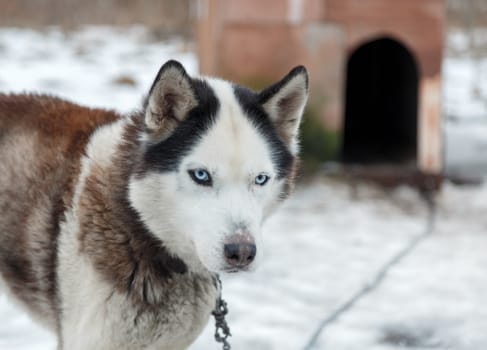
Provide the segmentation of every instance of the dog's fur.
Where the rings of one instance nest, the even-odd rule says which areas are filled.
[[[218,297],[214,272],[231,270],[224,258],[223,241],[232,234],[244,234],[256,241],[257,251],[256,264],[262,254],[260,229],[263,221],[292,188],[297,160],[297,132],[307,95],[307,75],[304,67],[297,67],[279,82],[258,93],[218,79],[189,77],[179,62],[169,61],[159,71],[141,111],[125,117],[110,111],[85,108],[53,97],[38,95],[0,95],[0,271],[7,289],[32,315],[57,332],[60,349],[169,349],[183,349],[193,342],[206,323]],[[200,185],[191,176],[193,169],[205,169],[212,179],[211,184]],[[259,187],[255,179],[260,173],[270,177],[266,184]]]

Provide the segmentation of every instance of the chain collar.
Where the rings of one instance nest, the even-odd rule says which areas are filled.
[[[222,283],[217,273],[214,277],[217,285],[218,292],[218,296],[216,302],[215,309],[211,312],[215,319],[215,332],[214,336],[217,343],[222,343],[223,350],[230,350],[231,347],[227,339],[231,335],[230,330],[225,318],[228,312],[227,304],[222,298]]]

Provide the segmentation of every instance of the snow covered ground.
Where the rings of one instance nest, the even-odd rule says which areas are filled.
[[[487,176],[487,159],[486,155],[487,147],[487,57],[480,57],[469,49],[469,39],[462,31],[452,30],[447,37],[446,44],[448,48],[445,52],[446,57],[443,62],[443,101],[445,137],[445,169],[448,175],[460,178],[473,179]],[[476,42],[485,42],[486,33],[485,29],[478,29],[472,33],[477,36]]]
[[[381,267],[414,238],[424,233],[428,208],[416,192],[408,188],[387,191],[364,184],[352,185],[332,179],[316,179],[311,183],[301,186],[296,193],[266,225],[266,261],[256,273],[223,277],[224,296],[230,307],[229,321],[233,335],[231,342],[234,349],[279,350],[298,350],[303,348],[321,320],[329,315],[359,290],[372,281]],[[317,349],[349,350],[362,349],[392,350],[397,348],[478,350],[487,349],[487,307],[483,306],[487,288],[487,199],[487,186],[464,188],[447,184],[437,199],[439,208],[434,232],[388,274],[384,282],[324,330],[317,342]],[[142,95],[148,88],[160,65],[169,58],[179,59],[191,73],[197,72],[197,61],[188,46],[177,40],[167,43],[157,43],[141,28],[124,29],[89,28],[73,34],[64,34],[54,29],[44,32],[0,28],[0,91],[38,91],[54,93],[83,104],[113,108],[125,112],[138,106]],[[55,350],[55,338],[34,323],[0,291],[0,350]],[[221,349],[213,340],[212,321],[191,349]]]

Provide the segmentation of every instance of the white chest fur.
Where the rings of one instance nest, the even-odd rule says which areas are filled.
[[[88,259],[80,253],[77,241],[76,222],[70,222],[71,217],[64,226],[59,245],[59,268],[58,275],[62,306],[62,314],[61,318],[63,349],[97,349],[146,349],[171,350],[184,349],[194,341],[208,321],[217,296],[217,292],[210,275],[207,279],[189,274],[178,276],[168,282],[164,300],[155,307],[148,308],[141,305],[134,305],[129,297],[115,290],[108,282],[104,281]],[[75,230],[70,232],[69,227]]]

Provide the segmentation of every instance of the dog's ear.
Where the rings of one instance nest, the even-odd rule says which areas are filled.
[[[296,154],[298,150],[298,131],[303,112],[308,96],[308,75],[304,66],[298,66],[291,70],[285,77],[275,84],[263,90],[259,95],[259,101],[275,126],[280,137],[285,143],[293,154]]]
[[[181,64],[175,60],[170,60],[161,67],[151,87],[145,106],[145,123],[148,131],[159,139],[164,139],[170,136],[174,130],[187,116],[190,110],[197,106],[197,100],[192,88],[191,79]]]

